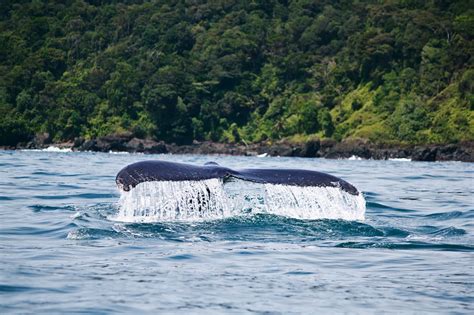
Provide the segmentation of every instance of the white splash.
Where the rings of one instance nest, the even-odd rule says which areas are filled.
[[[333,187],[313,187],[309,186],[305,187],[284,185],[265,184],[265,188],[266,194],[265,198],[266,202],[266,208],[269,213],[289,217],[303,219],[333,219],[356,220],[364,220],[366,205],[365,199],[360,192],[357,196],[348,193],[339,188]]]
[[[53,146],[49,146],[49,147],[42,149],[22,149],[21,151],[39,152],[63,152],[61,153],[73,152],[71,148],[62,148]]]
[[[126,222],[146,222],[169,221],[193,221],[200,220],[219,219],[232,216],[228,201],[223,188],[222,180],[218,179],[210,179],[199,181],[164,181],[144,182],[139,184],[134,188],[127,192],[122,192],[119,202],[119,213],[110,219]]]
[[[335,187],[304,187],[284,185],[261,184],[238,180],[233,180],[224,184],[220,178],[198,181],[160,181],[140,183],[130,191],[121,193],[118,213],[109,219],[125,222],[193,221],[198,221],[220,219],[241,215],[265,213],[300,219],[329,219],[364,220],[366,207],[364,198],[362,194],[355,196]]]
[[[413,161],[409,158],[390,158],[387,160],[394,161],[403,161],[409,162]]]
[[[72,152],[72,149],[70,148],[61,148],[53,146],[50,146],[46,148],[41,150],[41,151],[48,152]]]
[[[364,159],[360,157],[355,155],[352,155],[352,156],[347,159],[350,160],[362,160]]]
[[[108,154],[109,153],[110,154],[123,155],[127,155],[131,153],[124,151],[115,151],[109,150]]]

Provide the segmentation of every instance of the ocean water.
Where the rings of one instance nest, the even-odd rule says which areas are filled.
[[[151,313],[217,314],[226,313],[286,314],[315,313],[442,313],[473,314],[474,308],[474,164],[456,162],[430,163],[404,161],[338,160],[262,157],[148,155],[60,152],[50,151],[0,151],[0,313]],[[298,203],[288,201],[286,194],[296,194],[284,189],[271,191],[273,213],[259,197],[259,187],[239,182],[230,191],[246,198],[241,212],[222,212],[188,220],[148,216],[146,220],[134,220],[141,207],[128,212],[136,203],[120,194],[114,183],[116,173],[127,164],[147,159],[156,159],[199,164],[212,161],[231,168],[299,168],[323,171],[347,180],[363,192],[366,203],[365,213],[344,217],[344,212],[334,204],[325,205],[320,214],[311,215]],[[224,200],[219,209],[227,209]],[[306,198],[307,206],[315,203]],[[334,218],[321,220],[318,216]]]

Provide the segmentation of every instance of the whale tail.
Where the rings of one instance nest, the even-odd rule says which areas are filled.
[[[220,166],[214,162],[209,162],[202,166],[198,166],[186,164],[163,161],[144,161],[129,165],[121,170],[116,177],[116,182],[119,188],[124,191],[128,191],[139,184],[144,182],[159,181],[197,181],[217,178],[225,181],[234,177],[246,181],[265,184],[276,184],[305,187],[332,187],[339,188],[348,193],[354,195],[359,195],[358,190],[351,184],[341,179],[331,175],[316,171],[293,169],[250,169],[234,170]]]
[[[245,213],[265,213],[303,219],[333,219],[364,220],[365,200],[355,187],[343,180],[328,174],[314,171],[291,169],[246,169],[234,170],[211,163],[201,166],[161,161],[145,161],[129,165],[119,172],[116,179],[117,184],[123,191],[120,198],[119,212],[114,219],[129,222],[153,222],[165,220],[201,220],[226,218]]]

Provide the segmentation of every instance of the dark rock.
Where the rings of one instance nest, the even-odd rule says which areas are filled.
[[[310,140],[304,144],[302,149],[301,152],[301,156],[304,157],[316,157],[319,150],[321,146],[321,144],[319,140]]]
[[[167,153],[168,151],[166,145],[162,142],[157,142],[153,140],[149,139],[145,139],[133,138],[129,141],[128,141],[125,147],[127,152],[140,152],[154,154],[158,154]]]
[[[94,151],[104,152],[115,151],[127,151],[127,144],[132,138],[132,133],[124,133],[122,134],[114,134],[98,138],[98,139],[83,141],[83,143],[77,147],[79,150]],[[78,139],[78,144],[82,141]],[[76,148],[76,140],[74,145]]]
[[[412,156],[412,160],[417,161],[436,161],[437,149],[436,147],[419,147],[415,148]]]
[[[18,144],[17,147],[21,147],[29,149],[38,149],[46,147],[47,145],[51,144],[51,140],[52,140],[49,133],[45,132],[46,133],[37,133],[31,141],[25,144]]]
[[[277,143],[272,145],[271,145],[268,150],[268,153],[273,156],[294,156],[293,147],[289,145],[286,143]]]
[[[83,143],[79,148],[80,151],[98,151],[97,148],[96,143],[98,142],[95,140],[87,140],[83,142]]]
[[[455,160],[467,162],[474,162],[474,142],[463,142],[456,144],[450,144],[438,147],[438,151],[437,154],[436,159],[440,161]]]
[[[118,152],[122,151],[126,151],[126,145],[125,147],[126,140],[121,138],[101,138],[97,139],[96,144],[97,151],[105,152],[114,151]]]
[[[302,153],[302,148],[299,146],[292,146],[291,149],[291,156],[295,157],[299,157],[303,156]]]
[[[45,145],[47,144],[51,144],[51,138],[49,133],[45,132],[45,133],[36,134],[34,140],[37,144]]]
[[[127,148],[126,145],[132,138],[132,133],[126,132],[128,133],[117,134],[113,134],[102,137],[98,139],[97,140],[97,144],[96,144],[100,151],[104,152],[113,151],[126,151]]]
[[[86,141],[83,137],[74,138],[74,142],[60,143],[55,143],[54,146],[72,148],[79,151],[99,151],[103,152],[116,151],[138,152],[159,154],[163,153],[184,154],[215,154],[238,155],[258,155],[266,153],[272,156],[290,156],[336,158],[348,158],[354,155],[367,159],[410,158],[415,161],[441,161],[454,160],[468,162],[474,162],[474,141],[469,141],[455,144],[437,145],[421,145],[417,146],[401,144],[375,144],[363,139],[350,139],[340,142],[333,140],[312,140],[305,143],[292,143],[284,140],[276,142],[265,141],[258,143],[217,143],[209,141],[198,142],[194,141],[188,145],[165,144],[164,142],[134,137],[130,132],[121,134],[114,134]],[[31,141],[18,143],[13,149],[30,149],[43,148],[51,143],[51,137],[46,133],[35,135]],[[5,150],[10,147],[1,147]]]
[[[327,148],[326,152],[324,157],[331,158],[348,158],[354,155],[359,157],[366,158],[370,158],[370,154],[368,149],[365,145],[363,146],[357,141],[343,141],[345,142],[336,143],[333,147]]]
[[[20,142],[16,144],[15,149],[28,149],[28,144],[30,143],[26,142]],[[32,147],[33,149],[37,147],[35,146]]]
[[[325,149],[334,147],[337,143],[335,140],[329,139],[324,139],[320,141],[320,147]]]
[[[74,137],[73,146],[75,148],[79,148],[84,144],[85,140],[83,137],[76,137],[75,139]]]

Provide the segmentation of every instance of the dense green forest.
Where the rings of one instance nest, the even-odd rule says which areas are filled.
[[[230,142],[252,142],[283,139],[302,141],[312,137],[336,139],[363,138],[376,142],[431,143],[448,143],[474,139],[474,69],[473,64],[474,0],[451,1],[443,0],[334,1],[324,0],[243,0],[119,1],[97,0],[41,1],[1,0],[0,5],[0,144],[14,144],[40,132],[49,132],[56,142],[80,136],[91,138],[130,130],[138,136],[182,144],[198,140]]]

